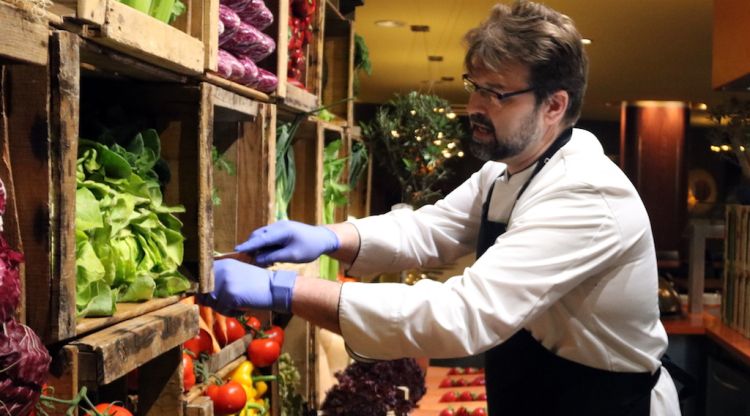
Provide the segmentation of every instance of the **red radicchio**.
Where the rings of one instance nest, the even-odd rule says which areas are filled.
[[[9,320],[0,326],[0,409],[12,415],[23,415],[33,408],[40,396],[42,387],[47,378],[51,358],[47,350],[39,338],[30,328],[13,320]]]
[[[0,233],[0,322],[4,322],[12,318],[18,306],[21,292],[20,284],[19,267],[20,263],[23,262],[23,255],[9,247],[7,242],[4,237]]]

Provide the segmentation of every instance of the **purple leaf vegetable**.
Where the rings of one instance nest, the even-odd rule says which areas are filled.
[[[244,67],[234,55],[222,49],[219,49],[218,62],[218,70],[219,74],[228,79],[236,80],[241,79],[244,75],[245,70]]]
[[[48,351],[37,335],[28,327],[13,320],[10,320],[0,325],[0,376],[0,401],[3,405],[2,409],[12,415],[25,414],[34,406],[39,399],[41,389],[47,379],[51,358]]]
[[[262,68],[258,68],[258,75],[257,82],[254,87],[260,91],[267,93],[271,93],[274,92],[278,84],[278,79],[276,75]]]
[[[219,21],[224,27],[219,36],[219,44],[221,45],[229,40],[237,33],[241,26],[241,22],[240,18],[236,12],[230,8],[222,4],[219,7]]]
[[[220,4],[231,8],[236,11],[239,11],[245,9],[250,1],[251,0],[220,0]]]
[[[272,24],[274,20],[274,17],[272,13],[265,4],[263,0],[250,0],[247,6],[242,10],[238,12],[240,19],[244,22],[251,25],[259,30],[263,30]]]
[[[275,41],[269,36],[252,26],[243,22],[236,34],[223,45],[223,48],[238,55],[245,55],[249,57],[257,63],[272,53],[276,47]]]
[[[255,63],[247,56],[239,56],[238,61],[244,66],[244,74],[242,78],[235,80],[239,83],[248,86],[254,87],[258,80],[259,73],[259,69]]]

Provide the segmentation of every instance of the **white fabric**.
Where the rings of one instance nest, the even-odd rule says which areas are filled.
[[[399,210],[384,215],[353,221],[361,236],[361,249],[349,271],[353,276],[434,265],[450,261],[475,250],[483,203],[492,183],[496,183],[488,217],[493,221],[505,221],[512,212],[507,231],[470,268],[443,283],[425,280],[414,285],[345,283],[342,289],[339,316],[343,336],[353,352],[364,357],[383,359],[425,356],[436,358],[458,357],[483,352],[508,339],[521,328],[526,328],[548,349],[557,355],[589,366],[612,371],[635,372],[655,371],[667,346],[667,336],[659,319],[655,252],[648,217],[635,189],[618,167],[605,156],[597,139],[590,133],[576,128],[569,143],[554,155],[515,203],[516,195],[533,168],[520,172],[508,179],[503,163],[489,162],[443,200],[415,211]],[[674,384],[664,369],[652,395],[652,415],[679,415]]]

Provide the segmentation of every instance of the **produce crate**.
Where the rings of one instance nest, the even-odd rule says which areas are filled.
[[[341,140],[341,147],[339,151],[338,158],[348,158],[351,152],[351,145],[350,138],[347,134],[346,136],[344,127],[329,122],[319,121],[318,124],[318,134],[322,136],[324,147],[337,140]],[[348,214],[348,210],[346,205],[335,207],[334,222],[341,222],[346,221]],[[347,162],[341,175],[340,182],[344,184],[348,182],[348,162]]]
[[[86,38],[158,66],[189,75],[201,75],[207,62],[214,65],[211,61],[215,54],[207,54],[212,44],[211,36],[217,36],[218,12],[218,2],[202,0],[182,0],[187,8],[186,12],[171,25],[167,24],[116,0],[53,0],[51,11],[54,19],[51,23],[79,33]],[[204,49],[204,43],[210,47]]]
[[[295,136],[292,144],[294,151],[296,171],[296,185],[289,206],[288,214],[290,219],[310,224],[318,224],[322,223],[323,158],[323,151],[324,141],[317,120],[308,117],[301,124]]]
[[[165,308],[117,324],[79,339],[55,351],[48,384],[55,388],[55,397],[69,399],[75,396],[81,387],[86,387],[90,398],[96,403],[117,401],[137,405],[139,415],[182,415],[182,355],[180,344],[192,337],[198,332],[198,317],[197,306],[177,303]],[[62,414],[63,408],[59,407],[56,414]]]
[[[273,220],[274,187],[275,174],[273,170],[275,149],[273,139],[275,120],[275,110],[274,106],[259,103],[208,84],[203,84],[212,91],[210,96],[213,112],[211,126],[214,146],[221,159],[221,163],[214,162],[213,176],[214,194],[218,199],[214,201],[213,215],[214,250],[222,253],[232,251],[236,244],[245,240],[253,230],[267,224]],[[234,169],[234,173],[220,167],[228,165]]]
[[[47,44],[49,35],[46,22],[36,22],[28,11],[24,11],[0,1],[0,63],[6,62],[19,62],[46,65],[48,57]]]
[[[9,153],[16,188],[25,191],[16,195],[20,233],[26,260],[25,278],[27,297],[25,306],[26,322],[47,343],[69,339],[164,307],[178,301],[178,296],[130,304],[120,304],[113,317],[76,319],[75,209],[76,169],[79,129],[82,124],[92,121],[88,108],[102,108],[113,104],[138,110],[138,114],[148,118],[161,133],[162,155],[172,169],[172,177],[163,194],[167,205],[183,204],[187,211],[179,217],[184,223],[182,231],[185,239],[183,271],[195,280],[199,291],[211,290],[211,210],[210,199],[211,177],[205,173],[210,165],[210,130],[203,128],[206,121],[201,117],[208,102],[207,89],[182,83],[185,77],[144,64],[120,54],[103,49],[68,32],[54,32],[50,44],[50,63],[48,67],[6,66],[3,86],[8,102],[4,109],[7,125],[5,136],[14,138],[9,142]]]
[[[323,64],[317,67],[320,72],[318,89],[321,93],[321,99],[322,105],[327,107],[330,112],[337,116],[337,123],[348,125],[353,125],[353,94],[354,36],[354,23],[343,16],[332,2],[326,1],[326,6],[323,33],[323,49],[322,54]]]
[[[280,101],[284,108],[294,111],[311,112],[320,106],[320,75],[322,70],[323,36],[323,29],[325,24],[326,12],[325,1],[318,1],[313,20],[313,40],[303,49],[306,65],[302,74],[305,88],[301,88],[288,82],[284,83],[286,89],[280,97]],[[279,73],[283,74],[284,80],[288,80],[287,73],[287,65],[289,54],[286,41],[284,49],[280,51],[280,62],[284,62]],[[288,3],[290,0],[280,0]]]

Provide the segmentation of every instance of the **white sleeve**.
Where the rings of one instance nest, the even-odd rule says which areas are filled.
[[[412,268],[429,266],[451,261],[473,251],[480,223],[483,193],[482,181],[493,174],[486,169],[475,173],[466,181],[443,199],[432,205],[425,206],[415,211],[404,209],[393,211],[383,215],[369,217],[352,221],[359,233],[361,244],[358,255],[347,272],[354,276],[366,276],[370,274],[398,271]]]
[[[370,358],[389,359],[407,356],[427,356],[435,358],[459,357],[484,351],[502,342],[584,280],[604,270],[617,259],[621,248],[621,239],[616,221],[604,198],[594,189],[580,185],[544,195],[535,195],[517,207],[510,227],[476,263],[445,283],[423,280],[415,285],[346,283],[342,288],[339,314],[341,329],[346,341],[355,353]]]

